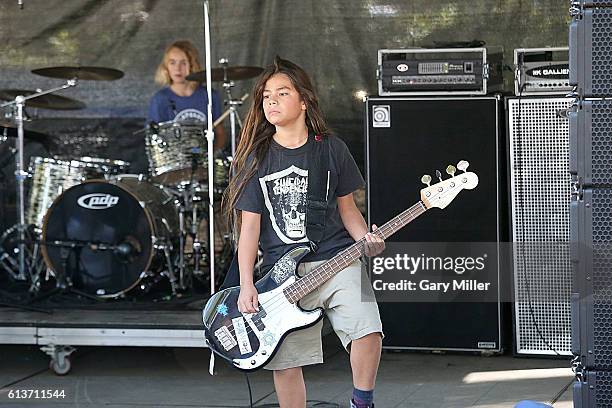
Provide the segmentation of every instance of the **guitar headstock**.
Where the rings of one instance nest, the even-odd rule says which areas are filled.
[[[466,172],[469,165],[468,161],[461,160],[457,165],[457,167],[450,165],[446,168],[446,173],[452,177],[443,181],[440,171],[436,170],[436,175],[440,181],[432,186],[431,183],[432,178],[428,175],[424,175],[421,180],[427,187],[421,190],[421,200],[428,209],[435,207],[442,209],[449,205],[460,192],[465,189],[474,189],[478,184],[478,176],[472,172]],[[456,175],[457,168],[463,172]]]

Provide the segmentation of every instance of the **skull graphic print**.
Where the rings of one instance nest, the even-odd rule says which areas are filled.
[[[268,210],[272,226],[279,239],[285,243],[289,244],[301,242],[308,242],[306,235],[306,214],[308,179],[308,171],[292,165],[287,169],[274,173],[270,174],[259,179],[260,185],[263,193],[265,204]]]

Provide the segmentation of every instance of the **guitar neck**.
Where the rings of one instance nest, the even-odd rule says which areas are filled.
[[[283,290],[284,294],[291,303],[295,303],[312,291],[337,274],[364,254],[365,244],[365,238],[362,238],[327,261],[323,263],[316,268],[312,272],[288,286]],[[427,208],[421,200],[414,205],[401,213],[373,232],[384,239],[386,239],[425,212]]]

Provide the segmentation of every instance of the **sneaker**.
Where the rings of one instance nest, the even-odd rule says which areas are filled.
[[[350,404],[350,408],[357,408],[357,407],[354,403],[351,397]],[[370,408],[375,408],[375,406],[373,402]]]

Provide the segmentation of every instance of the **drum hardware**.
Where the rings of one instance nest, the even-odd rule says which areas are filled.
[[[243,80],[256,77],[261,74],[264,70],[262,67],[254,66],[228,66],[225,62],[224,66],[211,69],[211,80],[214,82],[237,80]],[[206,81],[206,70],[196,72],[192,73],[186,77],[186,80],[205,83]]]
[[[207,244],[201,238],[201,225],[202,221],[211,222],[205,210],[207,202],[207,196],[202,194],[202,184],[196,182],[192,183],[185,183],[173,188],[163,187],[176,197],[175,204],[178,212],[179,228],[179,240],[177,260],[176,266],[178,271],[179,279],[179,287],[182,289],[187,289],[192,286],[194,275],[200,279],[205,272],[204,264],[211,261],[204,250],[210,245],[215,245],[215,239],[209,239]],[[224,236],[224,242],[228,239]]]
[[[228,58],[223,58],[218,61],[222,66],[211,70],[212,81],[223,81],[223,86],[225,90],[227,97],[225,104],[229,106],[231,138],[231,155],[235,156],[237,132],[237,125],[242,129],[242,122],[236,109],[241,106],[248,96],[248,93],[239,99],[234,99],[231,93],[231,88],[235,86],[233,80],[240,80],[249,79],[258,76],[263,72],[263,68],[251,66],[228,66],[229,62]],[[190,74],[186,79],[191,81],[206,82],[206,70]],[[224,118],[224,115],[218,119]],[[214,126],[218,125],[215,122]]]
[[[16,145],[17,149],[16,162],[16,169],[15,173],[17,189],[18,211],[18,221],[17,226],[19,238],[18,251],[18,272],[15,278],[19,280],[24,280],[27,278],[25,269],[26,265],[25,255],[25,231],[26,227],[25,220],[24,181],[27,174],[24,170],[23,166],[24,160],[24,129],[23,125],[24,119],[24,108],[27,101],[65,89],[76,86],[78,81],[70,78],[64,85],[44,91],[38,92],[27,96],[17,95],[13,101],[2,104],[0,108],[5,108],[10,106],[16,108],[15,118],[17,129],[17,140]]]
[[[77,110],[86,108],[86,104],[78,100],[63,96],[50,94],[45,94],[27,104],[34,108],[38,108],[56,110]],[[0,99],[5,100],[14,100],[18,95],[28,96],[36,94],[38,91],[34,91],[19,89],[4,89],[0,91]]]
[[[47,135],[43,133],[31,130],[24,129],[24,140],[34,142],[40,143],[48,149],[51,147],[55,147],[55,142],[52,138]],[[17,130],[11,123],[11,126],[0,126],[0,143],[8,141],[9,139],[18,138]]]
[[[156,245],[155,247],[162,250],[165,258],[166,264],[166,270],[161,272],[162,274],[167,276],[171,285],[172,295],[175,296],[177,295],[177,290],[182,282],[177,282],[178,280],[174,273],[174,269],[172,264],[171,251],[170,253],[171,247],[168,245],[163,244],[161,245]],[[180,286],[180,289],[186,289],[184,286]]]
[[[248,96],[248,94],[243,95],[243,97],[239,99],[234,99],[231,90],[235,85],[227,72],[232,68],[228,67],[229,59],[223,58],[218,61],[223,67],[224,75],[223,86],[227,96],[226,105],[229,105],[230,117],[231,152],[231,157],[235,156],[237,132],[237,124],[241,130],[242,128],[242,122],[236,108],[241,106]],[[262,69],[256,74],[258,75],[264,70]]]
[[[77,270],[81,259],[82,248],[91,248],[96,247],[100,250],[109,250],[113,246],[100,243],[94,244],[90,242],[70,241],[65,241],[56,240],[52,241],[41,241],[40,244],[44,247],[58,247],[62,264],[62,271],[58,273],[57,270],[54,274],[56,286],[48,291],[40,294],[29,300],[28,304],[35,303],[53,296],[57,294],[68,294],[70,293],[96,301],[101,301],[101,299],[74,287],[73,279],[74,273],[74,266],[69,265],[70,255],[74,253],[76,266]]]
[[[39,291],[41,286],[40,279],[43,273],[45,266],[39,254],[39,245],[37,241],[37,231],[30,225],[25,232],[25,242],[24,242],[27,279],[25,279],[29,284],[29,292],[34,293]],[[0,265],[13,279],[18,280],[19,265],[18,261],[14,257],[19,250],[19,234],[18,225],[13,225],[3,232],[0,236]]]

